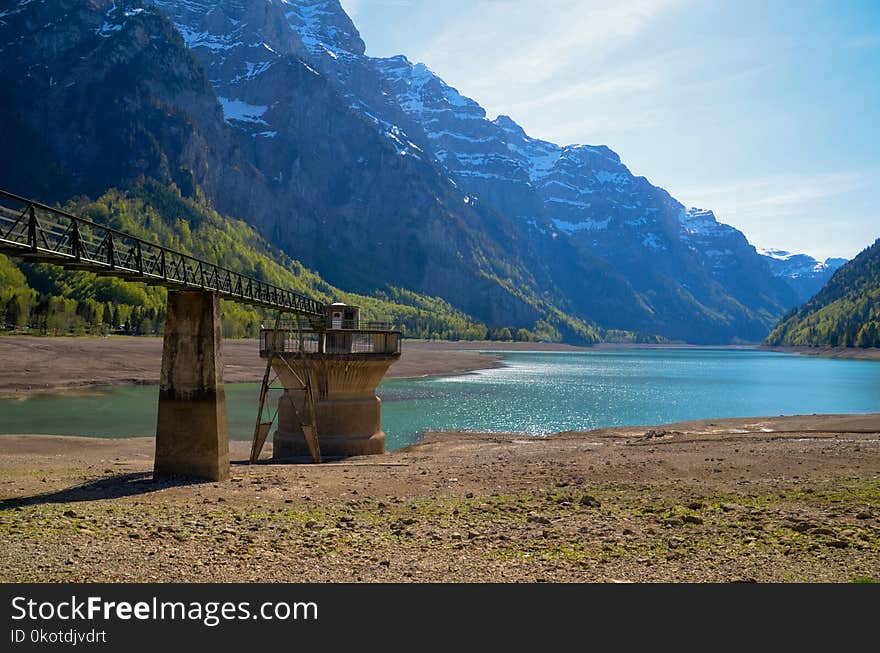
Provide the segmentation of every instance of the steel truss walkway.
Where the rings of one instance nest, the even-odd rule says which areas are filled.
[[[223,299],[262,307],[282,312],[321,317],[324,313],[322,304],[310,298],[165,247],[7,192],[0,190],[0,253],[28,260],[55,264],[69,269],[89,271],[102,276],[116,276],[130,281],[162,286],[175,290],[216,292]]]
[[[226,404],[220,352],[220,299],[258,306],[278,312],[270,344],[266,329],[261,334],[261,352],[267,359],[250,461],[255,462],[276,416],[267,422],[263,417],[273,363],[297,382],[283,388],[315,462],[320,462],[316,402],[312,394],[312,374],[307,357],[345,352],[338,363],[324,361],[324,367],[335,365],[347,385],[339,393],[350,400],[351,387],[359,388],[372,406],[371,420],[378,424],[380,403],[374,392],[377,380],[372,372],[356,374],[347,358],[377,354],[383,372],[399,352],[399,333],[387,323],[360,330],[360,323],[335,325],[327,320],[327,308],[316,300],[99,224],[0,189],[0,253],[24,259],[169,288],[159,392],[154,469],[155,476],[191,476],[218,481],[230,478]],[[380,431],[350,445],[355,453],[376,453],[384,450],[384,433]],[[289,330],[281,328],[281,313],[295,314],[297,357],[287,358]],[[291,392],[304,392],[301,407],[291,397]],[[337,396],[325,401],[336,409]],[[364,401],[359,395],[353,402],[359,407]],[[361,420],[362,408],[352,414]]]

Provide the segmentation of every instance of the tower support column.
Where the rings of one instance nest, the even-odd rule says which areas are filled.
[[[217,481],[228,479],[230,475],[227,416],[221,354],[221,338],[220,299],[218,293],[195,291],[168,291],[157,423],[154,473],[155,477],[170,476],[192,476]]]

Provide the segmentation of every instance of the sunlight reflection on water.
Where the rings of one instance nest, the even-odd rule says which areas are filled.
[[[378,389],[383,402],[383,423],[389,450],[417,441],[425,430],[453,430],[514,432],[536,435],[563,430],[578,430],[621,425],[652,425],[697,418],[791,414],[880,412],[880,362],[826,359],[749,350],[685,349],[654,349],[552,353],[540,352],[505,352],[506,366],[448,378],[388,379]],[[112,437],[154,435],[157,387],[127,387],[73,395],[35,396],[24,399],[0,399],[0,433],[41,433]],[[250,439],[253,432],[259,384],[230,384],[226,386],[230,435],[236,439]]]

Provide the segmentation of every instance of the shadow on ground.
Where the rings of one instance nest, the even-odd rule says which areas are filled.
[[[0,500],[0,511],[22,507],[38,505],[84,502],[143,495],[174,487],[180,487],[215,482],[209,480],[192,477],[165,477],[154,479],[152,472],[134,472],[105,477],[85,482],[65,489],[28,496],[5,499]],[[309,456],[279,460],[270,459],[257,461],[259,465],[292,464],[314,464]],[[230,462],[233,469],[250,466],[248,460],[235,460]],[[331,462],[345,460],[340,457],[330,457],[324,462]]]
[[[60,490],[30,496],[0,500],[0,510],[38,505],[83,502],[143,495],[173,487],[193,485],[210,482],[203,479],[180,477],[172,477],[155,479],[150,471],[117,475],[98,479]]]

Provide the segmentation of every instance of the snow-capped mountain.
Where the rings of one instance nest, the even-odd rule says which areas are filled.
[[[205,67],[222,100],[227,121],[261,141],[285,130],[272,121],[274,85],[260,81],[291,54],[332,84],[348,107],[403,156],[424,164],[422,168],[438,167],[461,192],[464,204],[480,202],[511,220],[518,239],[532,244],[523,254],[530,269],[544,271],[572,302],[576,311],[609,326],[659,332],[691,340],[717,328],[715,314],[730,314],[725,323],[739,323],[724,338],[759,339],[779,314],[797,302],[792,290],[775,278],[741,233],[716,221],[713,212],[690,210],[643,177],[633,175],[612,150],[604,146],[575,145],[563,146],[531,137],[507,115],[490,120],[478,102],[464,96],[422,64],[410,62],[405,56],[369,58],[357,29],[336,0],[239,0],[213,3],[194,0],[155,0]],[[589,258],[606,262],[614,272],[602,272],[602,286],[628,284],[648,310],[638,316],[597,306],[592,296],[597,286],[585,273],[580,284],[559,260]],[[688,313],[693,317],[684,325],[678,316]]]
[[[423,66],[404,57],[370,58],[356,28],[337,0],[97,0],[88,2],[29,0],[1,13],[0,29],[17,34],[24,45],[0,67],[11,88],[24,85],[22,96],[48,88],[47,125],[74,105],[84,125],[93,130],[108,106],[130,106],[147,130],[165,128],[162,115],[174,115],[190,127],[167,126],[167,137],[154,142],[144,136],[144,152],[127,161],[117,142],[108,158],[100,147],[91,147],[96,162],[113,161],[115,166],[92,180],[169,176],[181,189],[201,189],[220,210],[254,224],[272,242],[337,285],[362,292],[408,289],[443,297],[457,307],[492,324],[546,325],[572,336],[589,323],[697,342],[758,341],[797,298],[786,282],[776,276],[739,231],[717,221],[711,211],[689,209],[643,177],[633,175],[615,152],[604,146],[555,144],[531,137],[509,117],[488,118],[484,109]],[[110,95],[103,102],[79,89],[100,89],[107,77],[90,77],[89,66],[113,71],[115,63],[149,42],[162,53],[148,64],[149,75],[124,81],[138,88],[122,98]],[[92,192],[75,173],[84,146],[59,124],[49,135],[48,150],[61,157],[71,174],[70,192]],[[4,107],[31,130],[42,129],[25,104]],[[78,65],[64,55],[73,46],[103,54]],[[186,68],[187,85],[164,82]],[[35,71],[21,82],[15,70]],[[172,153],[160,150],[168,141],[175,145]]]
[[[766,265],[740,231],[717,221],[712,211],[687,208],[645,178],[633,175],[615,152],[605,146],[575,145],[562,146],[531,137],[507,115],[491,120],[474,100],[463,96],[424,66],[400,57],[373,60],[400,106],[424,130],[425,141],[416,141],[443,163],[453,179],[469,194],[480,197],[520,223],[533,240],[566,238],[578,247],[609,262],[638,291],[657,298],[651,303],[673,311],[738,311],[737,304],[753,309],[757,314],[770,315],[797,302],[792,292],[770,276]]]
[[[772,273],[776,276],[783,279],[797,292],[801,303],[808,301],[825,285],[837,269],[849,261],[842,258],[829,258],[824,261],[819,261],[813,257],[806,254],[799,254],[777,249],[759,249],[758,252],[767,262]]]

